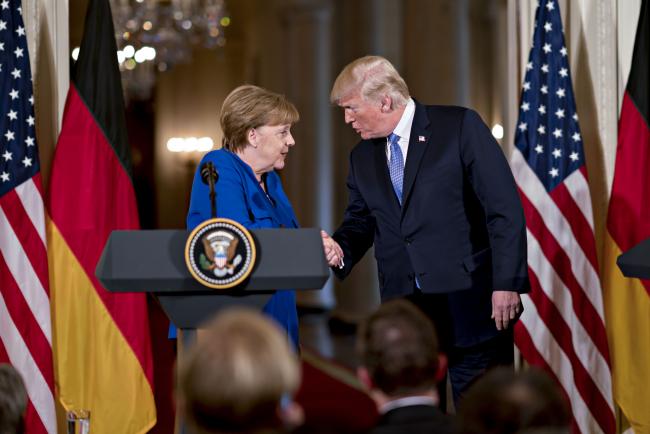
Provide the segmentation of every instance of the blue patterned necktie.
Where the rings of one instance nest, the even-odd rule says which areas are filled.
[[[402,204],[403,179],[404,177],[404,161],[401,149],[398,143],[400,138],[397,134],[391,133],[388,137],[390,145],[390,152],[389,171],[391,180],[400,205]]]

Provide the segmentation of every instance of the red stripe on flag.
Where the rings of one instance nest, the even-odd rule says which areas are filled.
[[[28,434],[46,434],[47,431],[42,421],[32,403],[31,400],[28,400],[27,407],[25,415],[25,427],[29,427]]]
[[[543,356],[538,351],[526,327],[519,321],[515,326],[514,331],[514,335],[517,346],[525,359],[532,365],[539,367],[545,371],[560,385],[559,389],[565,401],[567,408],[571,414],[571,423],[572,427],[571,432],[576,433],[580,432],[574,413],[570,409],[570,401],[567,393],[552,368],[547,363]],[[529,274],[532,275],[532,272],[529,268]]]
[[[585,255],[588,259],[595,271],[599,269],[598,261],[596,253],[594,235],[591,227],[589,223],[564,184],[559,184],[550,194],[550,196],[559,208],[572,229],[573,234],[576,240],[581,247]]]
[[[57,168],[52,174],[50,185],[49,211],[52,219],[91,281],[107,309],[137,357],[150,384],[153,389],[153,370],[150,350],[151,346],[147,325],[148,324],[146,298],[144,294],[119,293],[119,298],[105,290],[94,275],[96,266],[110,232],[119,229],[137,229],[139,225],[134,191],[131,181],[104,134],[80,97],[75,86],[71,85],[66,102],[64,124],[58,142],[53,166]],[[86,185],[78,186],[79,178],[89,181]],[[69,191],[75,191],[76,195],[69,195]],[[87,171],[84,176],[80,171]]]
[[[610,407],[583,363],[589,364],[590,360],[581,360],[576,353],[572,338],[572,331],[551,299],[547,297],[535,273],[530,270],[529,275],[531,286],[530,298],[536,305],[540,318],[548,327],[556,341],[570,361],[574,378],[574,384],[586,405],[590,410],[601,427],[609,427],[611,431],[606,429],[605,433],[615,430],[615,419]]]
[[[28,346],[28,350],[38,367],[52,392],[54,391],[52,357],[50,345],[39,324],[36,320],[32,311],[25,301],[23,294],[7,265],[3,256],[0,254],[0,291],[3,295],[4,300],[11,317],[18,331]]]
[[[0,205],[16,235],[16,236],[46,293],[49,295],[49,290],[47,254],[45,246],[15,190],[12,190],[0,198]]]
[[[39,171],[35,176],[32,177],[32,180],[38,191],[43,202],[44,194],[42,183],[42,179]]]
[[[41,419],[32,404],[28,398],[28,404],[25,416],[25,427],[29,427],[28,434],[34,433],[38,434],[43,433],[48,433],[44,426]],[[2,340],[0,340],[0,363],[6,363],[11,364],[8,355],[4,346]]]
[[[604,324],[598,313],[576,279],[571,268],[571,260],[567,254],[560,246],[546,227],[540,214],[520,189],[520,195],[524,209],[527,227],[539,242],[545,256],[570,292],[573,300],[572,307],[578,317],[583,324],[585,329],[589,332],[595,345],[604,356],[609,354]]]
[[[0,340],[0,363],[8,363],[10,364],[9,358],[3,343],[1,339]]]

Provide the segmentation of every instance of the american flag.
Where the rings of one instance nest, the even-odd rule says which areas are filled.
[[[522,90],[511,165],[524,207],[527,224],[528,263],[532,289],[530,294],[523,296],[524,312],[515,330],[515,341],[525,359],[530,363],[544,368],[555,377],[563,389],[571,408],[574,431],[585,433],[615,433],[615,420],[611,387],[611,374],[595,243],[593,217],[582,138],[580,132],[558,2],[553,0],[540,0],[536,11],[534,35]]]
[[[27,433],[56,433],[56,422],[53,393],[54,389],[52,358],[50,306],[44,209],[38,153],[35,137],[34,101],[26,36],[20,0],[0,0],[0,236],[0,362],[9,362],[21,373],[27,389],[29,400],[25,423]]]

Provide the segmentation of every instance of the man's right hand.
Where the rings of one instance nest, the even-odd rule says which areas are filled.
[[[322,238],[325,256],[329,266],[332,267],[343,267],[343,257],[344,255],[342,250],[338,243],[325,231],[321,229],[321,236]]]
[[[519,316],[523,310],[521,299],[518,293],[514,291],[494,290],[492,294],[492,317],[495,321],[497,330],[504,330],[508,328],[509,324]]]

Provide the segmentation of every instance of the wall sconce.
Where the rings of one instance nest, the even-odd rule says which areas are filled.
[[[491,131],[494,138],[498,140],[502,139],[504,136],[504,131],[503,126],[497,123],[493,127]]]
[[[206,152],[213,149],[214,143],[211,137],[184,137],[186,138],[178,137],[173,137],[167,140],[167,147],[168,151],[176,153]]]

